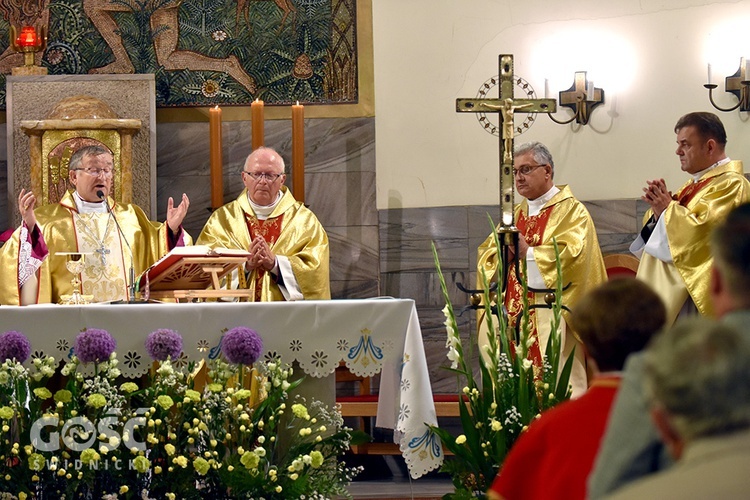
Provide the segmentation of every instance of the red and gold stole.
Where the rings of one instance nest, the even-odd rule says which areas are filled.
[[[251,240],[260,237],[267,242],[269,246],[273,246],[280,234],[283,218],[283,214],[277,217],[271,219],[261,220],[254,216],[246,214],[246,221]],[[257,271],[254,290],[255,300],[257,302],[261,301],[263,277],[266,271],[261,266],[255,270]]]
[[[529,246],[539,246],[543,240],[545,229],[553,207],[551,206],[544,209],[536,216],[528,216],[520,210],[517,224],[519,231],[519,237],[524,237]],[[509,271],[505,299],[505,303],[508,313],[508,328],[514,332],[523,311],[523,288],[515,272],[515,266],[511,265]],[[529,335],[536,340],[530,349],[530,357],[536,366],[541,366],[542,359],[537,330],[535,309],[531,309],[529,313],[531,330]],[[534,300],[534,293],[529,291],[527,296],[531,305]],[[523,259],[525,256],[516,256]]]
[[[712,178],[708,178],[700,181],[691,183],[684,187],[678,194],[679,195],[673,197],[679,204],[686,207],[692,199],[700,190],[705,185],[712,180]]]

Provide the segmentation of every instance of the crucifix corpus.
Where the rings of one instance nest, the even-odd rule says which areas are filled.
[[[499,251],[504,267],[502,276],[507,276],[510,248],[516,253],[518,246],[518,230],[515,226],[514,215],[514,176],[513,172],[514,128],[514,116],[515,112],[532,113],[554,113],[556,109],[556,99],[532,99],[514,98],[514,59],[512,54],[501,54],[499,58],[499,68],[500,94],[499,99],[468,99],[460,98],[456,100],[456,112],[489,113],[493,112],[498,113],[502,132],[499,141],[500,178],[499,183],[502,220],[498,230],[501,247]],[[506,287],[503,282],[503,292]]]

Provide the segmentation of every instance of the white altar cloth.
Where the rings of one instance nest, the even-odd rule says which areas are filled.
[[[381,373],[377,426],[392,429],[413,478],[417,478],[441,465],[444,457],[441,442],[425,425],[437,423],[419,322],[413,299],[382,299],[246,303],[123,304],[113,305],[96,304],[81,306],[37,305],[24,307],[4,306],[0,308],[0,332],[15,330],[23,332],[31,341],[33,357],[48,355],[61,359],[71,356],[76,334],[87,328],[105,329],[116,339],[119,365],[125,377],[138,377],[146,373],[152,364],[143,344],[148,334],[156,329],[167,328],[179,332],[183,338],[183,354],[177,364],[219,356],[222,333],[239,325],[255,329],[263,339],[265,357],[279,356],[287,363],[297,362],[305,373],[314,377],[330,376],[342,360],[354,374],[365,376]]]

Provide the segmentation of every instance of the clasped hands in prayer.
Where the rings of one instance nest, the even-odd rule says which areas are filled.
[[[518,241],[518,254],[525,257],[529,249],[529,245],[525,238],[522,234],[519,234]],[[509,258],[511,261],[515,259],[515,249],[512,245],[508,247],[509,254]]]
[[[265,240],[261,237],[257,237],[252,240],[249,251],[251,255],[246,264],[247,270],[252,270],[260,267],[270,272],[275,267],[276,261],[276,257]]]
[[[661,214],[673,200],[672,193],[668,191],[664,179],[656,179],[652,181],[647,181],[647,186],[643,188],[644,195],[640,198],[651,206],[655,219],[659,218]]]

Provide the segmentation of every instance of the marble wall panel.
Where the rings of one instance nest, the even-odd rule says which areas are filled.
[[[374,226],[326,226],[329,239],[331,262],[337,265],[331,265],[330,274],[332,280],[351,280],[355,281],[371,279],[378,275],[379,267],[378,228]]]
[[[630,233],[634,232],[635,217],[636,204],[635,200],[620,199],[616,200],[594,201],[585,201],[583,202],[593,219],[598,235],[618,233]]]
[[[333,298],[362,298],[380,296],[378,212],[375,197],[374,122],[373,118],[353,119],[306,119],[305,139],[306,153],[306,203],[316,214],[328,233],[331,246],[331,285]],[[163,221],[169,196],[177,197],[186,192],[192,202],[184,225],[196,239],[210,214],[210,177],[208,124],[192,123],[160,123],[157,138],[158,150],[157,199],[159,217]],[[244,187],[240,174],[250,150],[251,124],[245,120],[222,123],[224,180],[224,203],[235,199]],[[290,170],[291,150],[291,129],[289,120],[274,120],[265,122],[265,142],[279,151]],[[292,184],[291,174],[287,174],[287,186]]]
[[[465,269],[468,261],[468,223],[466,207],[438,207],[432,208],[399,209],[380,211],[381,272],[424,270],[434,271],[434,260],[431,249],[434,242],[438,252],[439,259],[444,270]]]
[[[332,299],[359,299],[372,298],[381,296],[379,279],[373,279],[369,280],[332,280],[330,281]]]
[[[446,207],[380,210],[381,275],[385,295],[415,299],[431,370],[433,389],[437,390],[455,384],[455,379],[445,379],[440,370],[432,370],[432,363],[442,363],[441,357],[445,356],[445,331],[442,309],[444,304],[429,250],[431,240],[437,245],[451,301],[456,311],[469,304],[469,297],[457,288],[456,283],[460,282],[467,288],[474,288],[476,280],[476,260],[477,248],[491,232],[487,214],[491,215],[496,224],[499,219],[499,207],[492,205],[477,205],[464,207]],[[626,253],[640,223],[641,202],[633,199],[584,202],[592,215],[603,253]],[[476,331],[475,312],[469,311],[459,318],[462,336]]]
[[[491,232],[490,222],[488,216],[492,218],[493,223],[496,225],[500,222],[500,209],[498,205],[478,205],[469,207],[468,215],[469,235],[469,248],[468,252],[469,260],[469,268],[472,272],[469,283],[473,287],[476,282],[475,273],[477,258],[477,248],[484,242]]]
[[[442,294],[438,272],[412,272],[384,273],[382,279],[384,294],[389,296],[415,299],[416,308],[437,308],[441,310],[445,304]],[[465,303],[465,294],[456,287],[455,283],[471,286],[468,280],[468,272],[445,272],[444,275],[450,300],[459,307]]]
[[[650,207],[646,202],[640,199],[636,199],[636,211],[635,232],[639,233],[643,225],[643,218],[645,214]]]
[[[312,173],[306,175],[306,204],[314,211],[321,222],[325,227],[336,226],[355,226],[364,225],[378,227],[378,213],[376,208],[375,191],[375,173],[365,171],[351,172]]]

